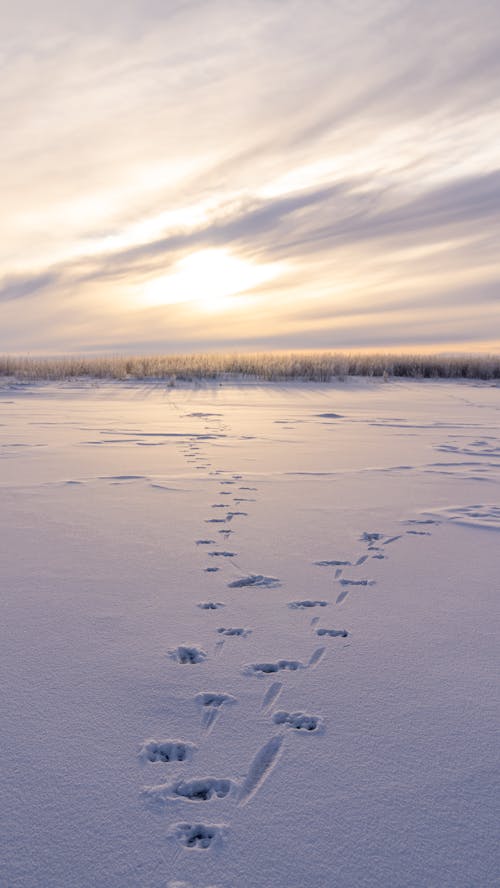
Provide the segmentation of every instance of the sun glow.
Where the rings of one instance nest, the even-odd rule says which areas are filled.
[[[198,251],[187,256],[177,262],[171,274],[156,278],[147,283],[141,292],[141,302],[149,306],[156,306],[188,302],[197,302],[197,307],[212,311],[231,307],[234,304],[228,301],[229,297],[244,293],[274,278],[283,272],[283,265],[276,263],[259,265],[232,255],[228,250],[215,248]]]

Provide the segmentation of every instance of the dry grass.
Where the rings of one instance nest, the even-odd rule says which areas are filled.
[[[271,381],[299,380],[310,381],[326,381],[353,376],[431,378],[500,379],[500,357],[492,355],[479,356],[475,355],[441,356],[410,354],[350,354],[330,352],[269,352],[249,354],[212,354],[208,353],[176,355],[81,357],[73,356],[52,358],[44,357],[0,356],[0,375],[31,381],[46,380],[61,380],[77,378],[146,380],[189,381],[208,379],[252,378]]]

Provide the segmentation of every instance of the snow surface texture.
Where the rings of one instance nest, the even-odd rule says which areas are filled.
[[[361,380],[331,385],[202,385],[171,388],[138,384],[1,384],[0,399],[1,564],[3,601],[1,751],[3,772],[0,883],[7,888],[426,888],[485,888],[498,883],[495,794],[497,601],[500,560],[500,388],[487,384],[409,381],[388,383]]]

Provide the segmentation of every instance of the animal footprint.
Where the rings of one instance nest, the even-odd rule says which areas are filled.
[[[438,525],[441,523],[437,520],[433,519],[421,519],[423,520],[415,519],[410,519],[404,522],[404,523],[408,525]]]
[[[269,662],[249,664],[246,665],[243,670],[243,674],[248,675],[255,675],[259,676],[276,673],[286,670],[290,671],[294,671],[305,668],[305,666],[301,661],[281,659],[275,662]]]
[[[171,740],[157,741],[153,739],[144,742],[139,753],[139,757],[144,761],[168,763],[190,761],[194,752],[198,749],[194,744],[177,740]]]
[[[363,532],[360,538],[360,541],[367,542],[372,542],[377,541],[383,539],[384,535],[383,533],[375,532]]]
[[[181,664],[197,664],[202,662],[207,658],[207,654],[200,648],[196,646],[180,645],[178,647],[169,651],[169,656]]]
[[[351,566],[351,562],[346,560],[323,560],[319,561],[315,561],[314,564],[317,566],[333,566],[337,567],[346,566]]]
[[[200,540],[196,540],[196,545],[214,545],[216,541],[215,540],[207,539],[198,539]]]
[[[280,585],[279,579],[262,575],[251,574],[247,576],[233,581],[228,584],[228,588],[239,588],[253,586],[275,587]]]
[[[204,568],[204,572],[205,572],[213,573],[218,571],[221,569],[218,567],[211,566]]]
[[[323,600],[299,600],[297,601],[293,601],[288,603],[288,607],[291,609],[303,609],[315,607],[324,607],[328,605],[328,602]]]
[[[243,806],[247,804],[260,788],[276,765],[280,756],[283,740],[283,736],[275,736],[270,740],[258,751],[253,760],[242,786],[240,794],[239,806]]]
[[[190,850],[206,850],[223,841],[227,834],[228,828],[226,824],[210,824],[181,822],[173,824],[169,832],[169,837],[176,839],[181,845]]]
[[[319,664],[323,657],[325,653],[326,649],[325,647],[320,647],[315,650],[311,656],[307,665],[311,669],[315,669]]]
[[[145,788],[142,794],[145,799],[154,804],[164,804],[170,801],[182,800],[189,802],[202,802],[225,798],[233,791],[236,785],[230,779],[226,778],[203,777],[187,780],[180,778],[171,782]]]
[[[280,695],[283,686],[282,682],[276,681],[278,682],[273,682],[266,692],[262,701],[261,707],[261,711],[266,712],[268,711]]]
[[[349,633],[345,629],[341,630],[333,629],[319,628],[314,631],[316,631],[316,635],[320,636],[337,637],[348,637]]]
[[[365,587],[375,585],[376,581],[372,580],[365,579],[357,580],[348,579],[344,578],[339,580],[340,585],[345,586],[360,586]]]
[[[225,706],[237,704],[237,700],[233,695],[224,693],[200,692],[195,699],[202,709],[202,726],[205,731],[210,731],[213,726],[220,715]]]
[[[234,636],[246,638],[251,634],[252,630],[247,628],[225,628],[221,627],[216,630],[218,633],[223,635],[227,637],[232,637]]]
[[[226,606],[223,604],[225,603],[208,601],[209,602],[202,602],[198,603],[197,607],[206,610],[215,610]]]
[[[207,554],[212,557],[221,557],[230,558],[234,557],[238,554],[237,553],[229,551],[222,550],[222,551],[217,550],[215,551],[211,551]]]
[[[290,713],[285,711],[278,711],[273,714],[273,722],[278,725],[283,725],[297,731],[306,731],[311,732],[318,731],[322,724],[322,720],[318,717],[299,712]]]

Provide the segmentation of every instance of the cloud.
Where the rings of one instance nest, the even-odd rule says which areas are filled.
[[[383,336],[383,319],[394,315],[394,328],[386,329],[387,343],[396,341],[399,311],[401,344],[408,340],[407,317],[413,311],[422,322],[411,325],[415,335],[425,336],[435,317],[438,338],[441,308],[469,307],[477,322],[458,314],[450,325],[458,342],[468,335],[491,337],[490,317],[500,265],[496,246],[500,232],[500,173],[496,147],[500,139],[500,7],[495,0],[418,0],[360,0],[353,6],[313,0],[284,4],[270,0],[189,0],[165,3],[155,0],[76,4],[22,0],[0,14],[0,50],[9,75],[0,81],[3,130],[0,161],[7,171],[0,236],[5,277],[0,290],[0,349],[98,346],[113,328],[117,346],[135,339],[146,350],[156,341],[158,322],[170,330],[170,343],[179,348],[198,341],[199,313],[166,309],[153,316],[140,306],[141,287],[151,278],[168,274],[178,260],[199,249],[224,248],[255,262],[286,261],[288,272],[278,281],[249,295],[247,312],[230,303],[217,327],[243,346],[249,329],[259,324],[262,341],[289,344],[301,337],[294,327],[303,320],[302,347],[328,338],[321,326],[331,318],[353,317],[352,343]],[[225,338],[203,320],[207,346]]]
[[[311,252],[316,260],[318,251],[329,253],[345,245],[356,246],[367,240],[387,241],[391,247],[407,244],[406,235],[415,235],[418,243],[434,242],[437,235],[446,238],[457,236],[457,229],[465,229],[472,236],[475,222],[499,224],[500,190],[500,170],[436,188],[391,208],[384,209],[385,192],[359,191],[360,183],[347,182],[275,199],[257,200],[242,204],[234,211],[190,231],[179,232],[152,242],[116,251],[102,257],[87,257],[74,264],[68,263],[65,267],[67,275],[75,281],[119,279],[135,271],[148,273],[195,249],[225,245],[271,258],[288,256],[307,257]]]
[[[0,302],[4,301],[19,300],[24,298],[41,292],[56,284],[58,280],[58,273],[46,272],[40,274],[27,277],[5,278],[0,282]]]

